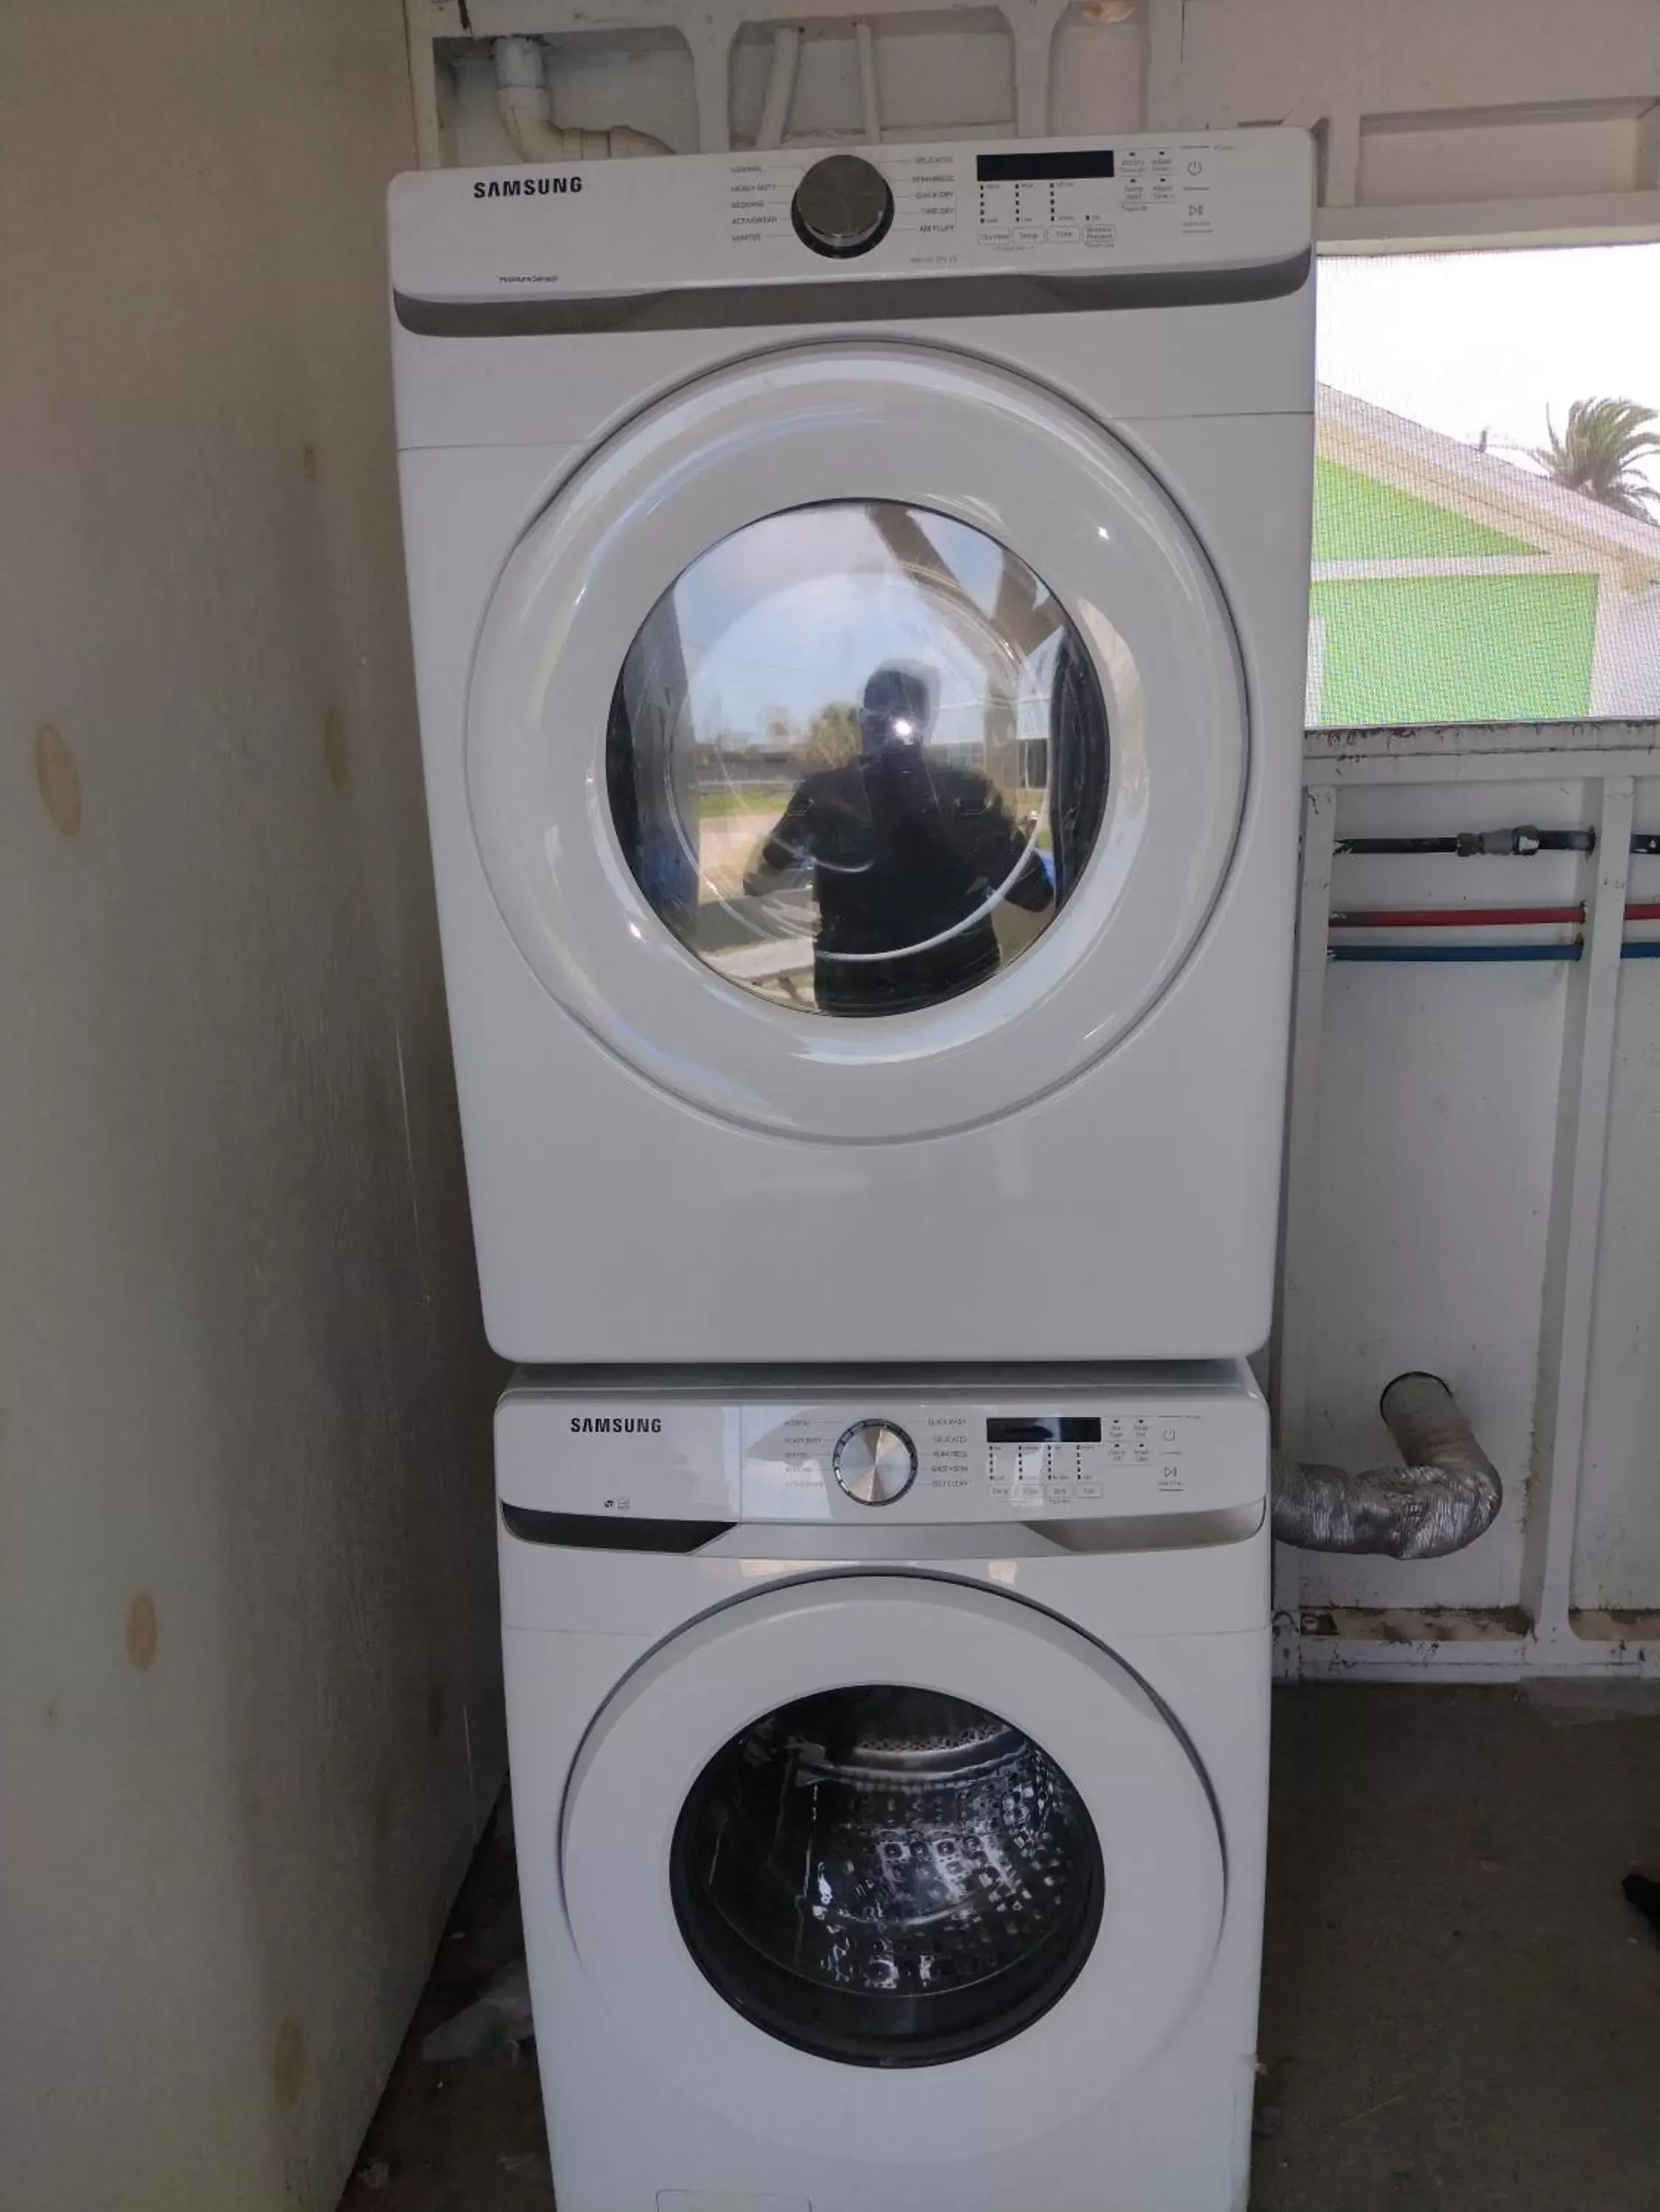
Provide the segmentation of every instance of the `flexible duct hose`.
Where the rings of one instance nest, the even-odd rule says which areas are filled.
[[[1406,1463],[1354,1474],[1332,1466],[1293,1461],[1276,1455],[1274,1469],[1273,1528],[1275,1540],[1306,1550],[1382,1554],[1405,1560],[1442,1557],[1473,1544],[1492,1525],[1502,1503],[1502,1484],[1446,1384],[1434,1375],[1410,1371],[1394,1379],[1383,1393],[1379,1409]]]

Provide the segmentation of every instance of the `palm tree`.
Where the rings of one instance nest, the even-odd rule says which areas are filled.
[[[1660,435],[1648,427],[1657,421],[1657,411],[1626,399],[1580,399],[1571,404],[1565,429],[1560,434],[1548,414],[1548,445],[1532,453],[1554,481],[1629,516],[1648,520],[1652,507],[1660,502],[1660,489],[1646,479],[1639,465],[1648,457],[1660,453]]]

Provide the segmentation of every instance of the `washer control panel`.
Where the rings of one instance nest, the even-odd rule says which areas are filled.
[[[1247,1502],[1263,1492],[1265,1451],[1251,1406],[1173,1393],[1157,1397],[1019,1405],[895,1400],[851,1420],[835,1404],[741,1408],[741,1511],[749,1519],[854,1519],[880,1506],[906,1520],[1081,1517],[1206,1510]]]
[[[1035,1522],[1203,1513],[1259,1503],[1267,1492],[1267,1411],[1246,1367],[1230,1361],[1203,1369],[1110,1370],[1113,1382],[1080,1385],[1070,1370],[991,1395],[922,1376],[808,1387],[797,1395],[771,1376],[728,1392],[726,1375],[678,1392],[625,1380],[590,1389],[526,1377],[506,1394],[497,1414],[498,1487],[506,1501],[575,1515],[782,1522]]]

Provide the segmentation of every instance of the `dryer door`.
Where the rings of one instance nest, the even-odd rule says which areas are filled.
[[[1046,2130],[1134,2073],[1184,2019],[1203,1985],[1221,1935],[1225,1890],[1224,1849],[1208,1783],[1173,1719],[1128,1668],[1089,1638],[1024,1601],[951,1580],[898,1574],[834,1576],[776,1589],[709,1615],[643,1662],[597,1719],[574,1768],[562,1819],[560,1871],[573,1942],[595,1993],[652,2063],[708,2105],[799,2148],[903,2162],[974,2154]]]
[[[781,351],[733,367],[678,392],[617,434],[560,493],[511,556],[486,616],[470,689],[466,771],[479,851],[507,927],[548,991],[598,1040],[661,1087],[724,1118],[802,1137],[894,1140],[1006,1115],[1077,1074],[1147,1015],[1193,951],[1230,866],[1247,774],[1246,707],[1236,639],[1216,583],[1183,516],[1130,452],[1069,404],[1006,372],[953,355],[868,343]]]

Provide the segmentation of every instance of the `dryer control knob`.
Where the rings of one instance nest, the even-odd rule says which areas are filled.
[[[917,1474],[918,1456],[914,1444],[904,1431],[881,1419],[857,1422],[844,1433],[835,1447],[833,1465],[838,1484],[851,1498],[868,1505],[883,1505],[894,1502],[910,1488]]]
[[[834,155],[815,163],[803,176],[791,203],[791,219],[798,238],[814,252],[830,258],[851,258],[872,249],[887,234],[894,220],[894,206],[892,192],[881,172],[869,161],[853,155]]]

